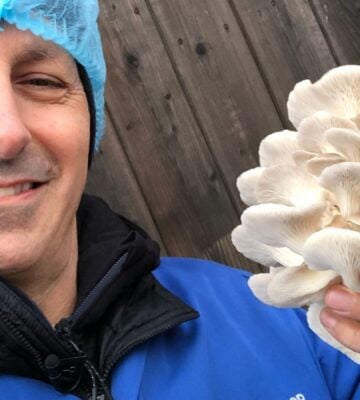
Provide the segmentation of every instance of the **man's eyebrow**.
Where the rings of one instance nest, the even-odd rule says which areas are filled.
[[[31,46],[22,50],[16,54],[13,61],[15,65],[24,64],[31,64],[38,63],[49,60],[53,61],[59,57],[59,53],[55,50],[47,48],[36,46],[37,47]]]

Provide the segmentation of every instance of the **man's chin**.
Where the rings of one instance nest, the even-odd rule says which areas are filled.
[[[26,231],[36,224],[36,216],[37,212],[40,208],[42,202],[38,201],[32,201],[13,203],[9,202],[5,203],[0,200],[0,246],[1,244],[1,236],[8,233]]]
[[[33,239],[31,239],[30,235],[19,234],[19,232],[8,234],[10,233],[5,234],[0,231],[0,277],[7,278],[22,274],[26,275],[37,269],[36,265],[38,265],[41,257],[41,243],[35,246],[36,240],[33,234]]]
[[[33,260],[26,259],[23,257],[15,257],[17,256],[11,257],[12,256],[3,257],[0,253],[0,277],[11,280],[11,277],[19,276],[21,274],[28,274],[33,269],[36,264]]]

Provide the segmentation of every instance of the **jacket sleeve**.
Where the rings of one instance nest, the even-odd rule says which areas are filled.
[[[298,315],[313,344],[314,348],[330,392],[335,400],[353,400],[360,399],[360,366],[336,349],[327,344],[308,328],[305,313],[299,310]]]
[[[286,399],[299,398],[329,400],[343,400],[360,399],[360,366],[338,351],[328,345],[312,332],[308,326],[305,311],[301,309],[277,308],[263,304],[253,294],[247,284],[249,274],[243,271],[229,268],[212,262],[187,259],[163,259],[161,267],[156,273],[162,284],[188,304],[192,306],[200,312],[200,318],[190,324],[197,333],[195,340],[199,348],[206,347],[201,354],[210,354],[209,359],[217,361],[210,364],[208,375],[216,376],[222,388],[228,387],[230,393],[235,387],[238,395],[228,398],[261,399],[265,398],[274,399]],[[185,338],[189,341],[191,336],[189,333]],[[201,363],[202,368],[207,363]]]

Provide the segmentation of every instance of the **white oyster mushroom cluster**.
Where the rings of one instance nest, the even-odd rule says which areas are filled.
[[[342,66],[329,71],[319,81],[312,83],[308,80],[298,83],[290,94],[287,106],[290,120],[297,130],[286,130],[271,134],[262,140],[259,150],[260,166],[245,172],[238,179],[237,184],[242,201],[249,206],[242,214],[241,223],[232,233],[232,240],[238,251],[254,261],[270,267],[269,272],[252,276],[249,281],[250,288],[259,299],[268,304],[281,307],[309,306],[307,315],[310,328],[325,341],[338,349],[360,364],[360,354],[347,348],[334,339],[320,323],[319,314],[324,306],[323,297],[327,287],[340,282],[354,291],[360,291],[360,66]]]

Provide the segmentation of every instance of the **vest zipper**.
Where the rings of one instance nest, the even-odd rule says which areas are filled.
[[[53,328],[45,317],[31,300],[16,288],[0,280],[0,288],[2,293],[9,299],[13,298],[15,303],[20,304],[24,311],[22,315],[26,315],[26,318],[34,321],[41,326],[41,328],[46,334],[54,339],[54,345],[58,346],[57,352],[60,352],[61,356],[65,355],[69,355],[69,348],[64,347],[64,345],[56,335]],[[26,347],[31,351],[33,355],[44,372],[44,364],[40,352],[38,352],[17,326],[17,322],[15,324],[13,314],[18,319],[18,323],[23,324],[27,327],[26,319],[20,319],[14,311],[11,306],[9,306],[7,302],[2,302],[3,306],[0,310],[0,318],[12,332],[16,337],[21,338],[23,344],[27,343]],[[12,317],[11,319],[8,317],[9,313]],[[32,350],[30,350],[31,346]]]
[[[40,354],[19,330],[15,324],[8,318],[5,312],[0,309],[0,318],[1,320],[16,338],[29,352],[42,372],[45,374],[45,368]]]
[[[112,280],[114,276],[118,274],[127,258],[127,253],[124,253],[114,264],[76,309],[71,316],[60,321],[56,326],[54,330],[45,317],[35,305],[22,293],[13,287],[0,281],[0,286],[3,286],[4,291],[14,297],[23,305],[25,312],[33,317],[33,319],[39,322],[48,335],[56,338],[62,348],[61,355],[54,354],[50,354],[50,358],[43,360],[42,356],[12,321],[7,317],[7,313],[0,309],[0,318],[14,336],[29,352],[44,375],[48,377],[55,387],[57,382],[61,379],[61,374],[73,372],[76,367],[71,365],[71,363],[83,364],[85,369],[89,376],[91,384],[91,388],[82,388],[87,394],[89,400],[113,400],[110,392],[104,380],[84,352],[82,352],[71,338],[71,330],[74,325],[91,307],[98,297],[98,292]],[[70,388],[66,392],[74,392],[78,387],[82,378],[81,373],[78,381]]]
[[[83,374],[80,376],[79,381],[76,386],[71,390],[75,390],[78,386],[87,393],[88,400],[113,400],[111,393],[104,380],[99,373],[93,364],[88,358],[86,354],[82,351],[72,339],[71,334],[71,327],[67,321],[63,320],[61,326],[57,328],[57,334],[65,341],[70,344],[76,353],[83,361],[84,368],[88,374],[90,380],[91,388],[83,386],[80,384],[83,377]]]
[[[85,314],[90,311],[93,305],[97,300],[102,289],[108,285],[121,270],[127,258],[127,253],[124,253],[113,265],[85,298],[70,317],[62,320],[56,325],[55,330],[58,337],[70,344],[75,351],[79,356],[84,358],[84,366],[90,378],[91,384],[91,393],[89,393],[89,399],[94,400],[112,400],[111,394],[106,382],[86,355],[76,344],[72,339],[72,329],[81,318]],[[99,394],[99,389],[103,393]]]
[[[76,324],[79,319],[90,310],[92,305],[98,298],[98,293],[102,288],[102,287],[106,285],[113,280],[114,275],[117,275],[121,270],[127,258],[127,251],[119,258],[102,278],[90,292],[86,297],[76,309],[72,315],[68,319],[72,326]]]
[[[43,315],[30,300],[15,288],[11,288],[0,280],[0,287],[4,286],[6,293],[17,298],[23,305],[26,312],[39,322],[46,332],[58,342],[59,357],[54,350],[49,359],[43,360],[42,356],[11,320],[7,317],[7,313],[0,310],[0,318],[10,331],[29,352],[45,376],[48,376],[55,386],[61,377],[61,373],[70,374],[74,372],[78,366],[83,366],[77,381],[67,392],[72,392],[76,394],[76,390],[86,393],[88,400],[114,400],[107,385],[110,373],[116,363],[135,347],[168,330],[183,322],[198,318],[198,313],[194,311],[184,311],[180,314],[172,317],[169,321],[164,323],[147,334],[135,340],[119,353],[113,355],[107,362],[102,376],[97,370],[87,356],[72,339],[72,330],[74,326],[91,308],[96,301],[102,289],[108,285],[120,271],[127,258],[127,252],[120,257],[76,309],[71,316],[60,321],[56,326],[54,330]],[[90,386],[80,385],[85,371],[88,375]]]
[[[57,379],[61,378],[55,372],[54,361],[62,360],[73,365],[82,360],[74,354],[72,347],[67,343],[61,340],[45,317],[35,305],[22,293],[16,289],[0,280],[0,286],[3,294],[16,303],[20,304],[26,318],[19,318],[12,308],[7,302],[3,302],[3,308],[0,308],[0,320],[12,334],[17,342],[26,350],[28,351],[31,358],[36,364],[44,376],[48,378],[51,383],[60,390],[65,388],[54,385]],[[35,324],[39,324],[45,333],[44,337],[37,339],[43,340],[44,348],[42,352],[38,351],[28,338],[26,333],[19,329],[19,325],[31,330],[31,326]],[[74,372],[74,368],[68,367],[66,373],[70,374]],[[51,344],[47,344],[45,337],[51,338],[50,340]],[[26,319],[34,321],[28,325]]]

